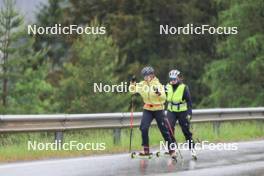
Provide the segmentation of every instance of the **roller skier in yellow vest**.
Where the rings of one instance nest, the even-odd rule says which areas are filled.
[[[170,133],[168,129],[165,125],[164,116],[165,118],[164,109],[164,104],[166,100],[165,90],[164,88],[157,78],[154,73],[154,69],[152,67],[148,66],[149,67],[144,67],[141,72],[141,73],[144,78],[144,80],[138,83],[134,82],[136,81],[131,81],[129,90],[133,93],[138,93],[140,94],[142,98],[144,103],[143,110],[143,116],[141,120],[140,128],[142,136],[142,140],[143,152],[140,152],[140,155],[147,155],[150,153],[149,144],[149,128],[153,119],[155,119],[157,123],[159,129],[165,141],[168,142],[168,146],[170,146],[175,142],[170,135]],[[176,158],[176,154],[174,149],[169,148],[168,149],[170,154],[172,158]]]
[[[166,92],[167,98],[166,96],[167,106],[167,117],[169,121],[171,129],[171,131],[174,135],[175,126],[177,121],[178,121],[182,131],[188,143],[189,148],[191,152],[192,157],[196,159],[196,152],[194,149],[194,143],[192,138],[192,134],[190,130],[190,121],[192,117],[192,104],[190,92],[188,87],[183,82],[183,80],[181,76],[180,71],[176,70],[171,70],[169,73],[169,82],[166,86]]]

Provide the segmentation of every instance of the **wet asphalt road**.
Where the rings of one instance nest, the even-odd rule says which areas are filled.
[[[71,176],[110,175],[116,176],[117,175],[127,176],[134,175],[166,175],[189,176],[193,175],[197,176],[212,175],[219,175],[223,176],[227,175],[264,176],[264,141],[259,141],[243,142],[237,143],[238,150],[234,151],[219,151],[203,150],[198,152],[198,161],[193,161],[188,151],[182,151],[184,160],[180,160],[176,163],[167,157],[158,158],[154,158],[150,160],[130,159],[129,154],[121,154],[87,157],[68,159],[49,160],[41,161],[18,163],[4,164],[0,165],[0,176]]]

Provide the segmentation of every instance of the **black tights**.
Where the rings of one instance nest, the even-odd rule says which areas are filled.
[[[165,124],[166,123],[164,119],[165,115],[163,110],[154,111],[144,110],[143,113],[143,115],[140,126],[140,129],[142,133],[142,146],[147,147],[149,146],[149,138],[148,131],[149,133],[149,128],[153,119],[155,118],[156,121],[159,129],[165,141],[168,142],[168,146],[170,146],[170,144],[175,143],[174,139],[171,137],[170,133]]]

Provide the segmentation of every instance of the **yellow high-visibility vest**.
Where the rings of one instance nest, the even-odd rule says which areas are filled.
[[[185,100],[183,100],[183,96],[186,85],[182,83],[175,89],[177,90],[173,91],[173,86],[170,84],[167,85],[167,97],[166,99],[168,103],[167,110],[171,111],[172,112],[178,112],[187,111],[187,104]]]

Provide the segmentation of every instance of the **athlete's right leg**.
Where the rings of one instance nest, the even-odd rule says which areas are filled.
[[[149,138],[148,131],[149,133],[149,128],[153,119],[153,115],[151,111],[145,110],[143,110],[143,116],[141,121],[140,128],[142,136],[142,146],[144,147],[144,151],[145,153],[149,153]]]
[[[159,110],[154,112],[154,116],[156,120],[158,127],[164,139],[168,144],[168,149],[170,153],[174,153],[175,151],[175,142],[176,142],[174,137],[173,136],[172,137],[168,128],[168,124],[165,124],[169,122],[166,122],[165,115],[163,110]]]
[[[192,134],[190,130],[190,124],[187,118],[187,112],[185,111],[183,112],[179,112],[177,113],[179,117],[179,124],[185,137],[185,138],[189,145],[189,148],[190,150],[194,148],[194,142],[192,138]]]

